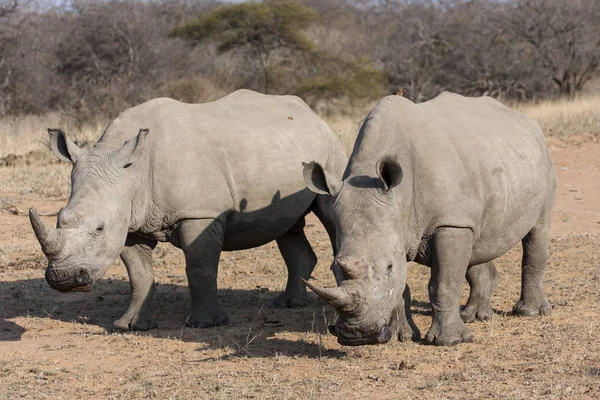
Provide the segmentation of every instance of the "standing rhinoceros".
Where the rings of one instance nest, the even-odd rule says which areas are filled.
[[[341,344],[355,345],[387,342],[402,319],[402,295],[406,283],[408,260],[432,267],[429,294],[433,309],[433,321],[424,341],[438,345],[451,345],[472,340],[472,333],[463,321],[491,318],[490,297],[497,283],[497,275],[492,261],[522,241],[523,251],[521,298],[514,307],[514,313],[520,315],[550,314],[551,307],[541,288],[547,259],[547,236],[557,183],[555,171],[540,128],[534,121],[490,98],[466,98],[456,94],[444,93],[434,99],[417,105],[405,98],[394,96],[383,98],[367,117],[360,131],[342,181],[335,178],[335,172],[317,162],[305,165],[305,180],[313,192],[333,195],[333,215],[337,233],[338,251],[334,268],[338,268],[345,279],[339,287],[326,289],[308,285],[338,310],[340,317],[331,329]],[[471,287],[471,295],[463,312],[459,313],[460,293],[465,274]]]
[[[152,250],[159,241],[167,241],[184,250],[192,308],[189,326],[209,327],[228,323],[227,313],[219,309],[217,298],[217,269],[221,251],[253,248],[276,240],[289,272],[286,289],[275,302],[280,305],[295,306],[305,304],[306,289],[300,278],[308,278],[316,263],[316,257],[303,232],[305,215],[312,210],[324,224],[335,248],[335,232],[329,213],[329,196],[316,195],[306,188],[302,173],[302,162],[315,158],[336,176],[341,177],[348,158],[335,134],[300,98],[289,96],[269,96],[241,89],[211,104],[186,104],[167,98],[154,99],[124,112],[109,124],[99,140],[90,151],[81,150],[59,130],[49,130],[51,147],[59,158],[73,163],[71,196],[66,207],[60,210],[56,229],[46,226],[32,209],[29,216],[35,233],[49,262],[45,277],[52,288],[65,291],[88,286],[104,274],[120,253],[130,278],[132,298],[126,314],[114,323],[115,328],[145,330],[151,327],[150,301],[153,289]]]

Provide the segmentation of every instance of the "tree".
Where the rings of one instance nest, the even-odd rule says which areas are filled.
[[[375,68],[370,60],[366,58],[346,57],[329,57],[321,56],[315,61],[317,65],[315,73],[300,79],[294,89],[294,93],[305,100],[310,106],[317,109],[324,110],[323,103],[331,106],[333,100],[342,99],[353,105],[362,102],[366,99],[380,98],[385,95],[385,84],[387,76],[384,72]]]
[[[0,0],[0,18],[2,18],[6,16],[15,12],[19,6],[19,1],[17,0]]]
[[[220,7],[203,15],[198,18],[178,25],[172,30],[171,35],[184,38],[195,45],[207,41],[216,42],[218,53],[225,53],[233,51],[247,53],[257,61],[263,76],[263,91],[268,94],[271,89],[272,82],[277,70],[294,59],[305,59],[314,49],[314,44],[301,33],[317,20],[317,15],[312,9],[302,5],[295,1],[278,1],[268,0],[261,3],[243,3]]]
[[[526,41],[538,56],[540,69],[545,70],[557,86],[560,94],[570,96],[581,90],[585,84],[591,79],[600,65],[600,3],[596,0],[572,0],[568,1],[558,0],[515,0],[513,10],[508,19],[512,26],[516,35]]]
[[[23,20],[23,17],[20,12],[21,5],[18,0],[0,0],[0,115],[6,114],[11,107],[14,98],[12,88],[14,72],[16,65],[14,65],[15,54],[18,50],[18,44],[19,28]]]
[[[168,95],[173,81],[177,81],[190,74],[198,74],[205,65],[191,54],[188,47],[182,40],[167,38],[171,28],[187,9],[177,2],[107,1],[96,1],[74,0],[70,7],[60,10],[57,16],[62,23],[62,33],[52,48],[56,60],[52,68],[62,89],[54,107],[85,119],[99,114],[113,117],[126,108],[140,103],[154,97]]]

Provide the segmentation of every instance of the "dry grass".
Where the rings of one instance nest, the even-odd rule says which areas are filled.
[[[95,142],[108,122],[107,118],[100,118],[97,122],[79,123],[74,118],[56,113],[52,113],[41,116],[30,115],[26,116],[0,118],[0,159],[9,155],[24,156],[32,152],[48,151],[48,128],[62,128],[69,138],[80,144],[89,144]],[[322,110],[324,119],[339,135],[346,149],[351,151],[354,141],[363,120],[375,103],[371,102],[361,107],[355,106],[341,106],[334,111],[328,110]]]
[[[6,117],[0,120],[0,158],[10,154],[25,155],[32,151],[43,151],[47,149],[47,127],[61,127],[72,139],[79,143],[93,143],[99,136],[108,121],[108,118],[100,118],[96,121],[85,123],[80,123],[70,116],[66,116],[59,113],[52,113],[41,116]],[[595,133],[600,132],[600,95],[587,94],[572,100],[551,100],[533,103],[517,103],[508,105],[526,114],[537,121],[548,136],[562,136],[583,133]],[[347,150],[351,151],[357,133],[364,119],[377,101],[370,101],[361,106],[356,105],[340,104],[333,106],[317,107],[317,111],[323,118],[338,134]]]
[[[565,136],[583,134],[600,134],[600,94],[587,94],[573,99],[559,99],[536,102],[510,103],[506,105],[516,109],[537,121],[547,136]],[[335,130],[350,155],[357,134],[365,118],[376,102],[371,102],[362,106],[341,106],[336,110],[328,109],[320,113],[325,121]]]
[[[163,243],[154,251],[157,286],[153,309],[159,328],[147,333],[113,334],[109,329],[111,321],[126,309],[129,287],[123,265],[116,266],[88,293],[60,294],[49,289],[43,280],[44,259],[33,239],[26,218],[0,216],[0,226],[9,222],[13,229],[0,232],[0,398],[54,399],[100,398],[105,399],[157,398],[164,399],[309,399],[398,398],[433,399],[489,398],[510,399],[592,399],[600,397],[600,249],[598,236],[584,235],[553,239],[550,246],[551,259],[544,287],[555,307],[552,316],[540,318],[515,318],[502,313],[509,310],[519,294],[520,248],[516,248],[496,263],[502,279],[491,305],[499,312],[490,322],[469,324],[476,336],[475,343],[446,348],[392,342],[386,345],[356,348],[340,347],[326,329],[326,320],[333,318],[333,310],[313,296],[309,308],[288,310],[271,308],[270,303],[284,286],[286,270],[274,244],[246,251],[223,253],[219,273],[219,299],[230,312],[231,326],[202,330],[184,328],[183,321],[190,310],[181,251]],[[427,296],[428,268],[412,265],[409,272],[416,322],[424,333],[431,320]],[[331,256],[326,233],[311,217],[307,234],[320,260],[313,276],[326,286],[334,283],[328,268]]]
[[[0,119],[0,157],[4,157],[10,154],[23,155],[32,151],[43,150],[47,149],[48,141],[47,128],[60,128],[64,130],[71,139],[79,143],[85,143],[94,142],[100,135],[108,120],[99,120],[95,122],[90,122],[82,124],[78,122],[72,117],[63,115],[59,113],[50,113],[42,116],[28,115],[30,116],[8,117]]]
[[[550,100],[538,102],[530,102],[516,103],[507,105],[520,111],[537,121],[547,136],[564,136],[581,134],[600,133],[600,94],[589,94],[570,100],[566,99]],[[321,113],[324,119],[337,133],[348,152],[350,154],[357,134],[364,119],[375,104],[375,101],[360,107],[340,107],[338,111],[329,111]]]
[[[352,151],[355,139],[362,124],[369,112],[375,104],[369,104],[363,107],[349,107],[343,112],[328,113],[322,117],[325,121],[337,134],[349,155]]]
[[[52,154],[47,154],[46,160],[51,160],[53,164],[43,165],[25,165],[14,168],[10,168],[0,167],[0,193],[9,194],[13,197],[17,197],[21,199],[37,199],[41,198],[52,199],[66,199],[70,192],[70,180],[71,164],[56,161],[56,157]]]
[[[600,95],[591,95],[581,96],[571,100],[567,99],[550,100],[533,103],[519,103],[512,105],[518,110],[524,113],[538,122],[547,136],[561,136],[586,133],[596,133],[600,132]]]
[[[564,136],[582,134],[593,134],[600,133],[600,94],[588,94],[570,100],[566,99],[550,100],[538,102],[527,102],[508,104],[507,105],[520,111],[537,121],[547,136]],[[337,133],[348,152],[351,152],[356,136],[364,119],[375,104],[375,101],[360,107],[341,107],[338,112],[330,110],[322,114],[324,119]]]

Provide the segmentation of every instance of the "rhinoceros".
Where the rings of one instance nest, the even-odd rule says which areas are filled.
[[[299,98],[292,96],[269,96],[245,90],[239,90],[217,101],[201,104],[187,104],[168,98],[154,99],[125,111],[110,123],[94,146],[88,151],[81,149],[60,130],[49,130],[51,149],[61,160],[73,163],[71,194],[67,205],[59,211],[56,229],[45,225],[34,210],[30,210],[30,220],[41,247],[49,261],[45,276],[51,287],[63,291],[86,289],[104,274],[119,255],[127,268],[132,294],[129,308],[121,318],[114,322],[114,328],[122,330],[147,330],[153,325],[149,306],[153,290],[152,250],[158,242],[168,241],[184,251],[191,301],[191,314],[187,325],[203,328],[226,324],[228,320],[227,312],[219,307],[217,299],[217,270],[221,251],[253,248],[276,240],[288,270],[287,287],[274,303],[284,306],[299,306],[305,303],[307,293],[301,278],[308,279],[316,263],[316,257],[304,233],[305,215],[312,211],[324,223],[335,251],[335,230],[330,214],[329,195],[316,195],[305,187],[301,162],[315,158],[340,178],[348,160],[344,148],[334,132]]]
[[[548,231],[557,184],[555,170],[540,127],[531,119],[491,98],[468,98],[444,92],[433,100],[418,104],[400,96],[389,96],[382,99],[368,115],[360,130],[342,180],[336,179],[334,171],[316,161],[305,165],[304,174],[308,187],[316,193],[333,195],[332,211],[337,233],[338,252],[333,266],[344,280],[335,288],[325,288],[306,282],[314,291],[337,309],[339,317],[330,329],[341,344],[354,345],[384,343],[400,328],[399,338],[408,336],[410,317],[404,318],[403,301],[407,276],[407,260],[431,267],[429,295],[433,310],[432,324],[424,339],[427,344],[450,345],[472,341],[474,336],[464,321],[490,318],[492,314],[490,298],[498,282],[497,273],[492,261],[521,241],[523,246],[521,296],[513,309],[514,314],[528,316],[549,314],[552,309],[541,287],[546,267]],[[466,307],[460,312],[461,287],[465,276],[471,287],[471,293]]]

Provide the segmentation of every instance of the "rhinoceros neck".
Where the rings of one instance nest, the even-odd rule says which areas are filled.
[[[346,173],[351,173],[353,169],[362,173],[369,172],[374,174],[377,161],[384,157],[392,156],[398,159],[403,169],[407,168],[405,164],[410,163],[410,147],[412,143],[411,138],[418,133],[420,115],[420,111],[413,102],[398,96],[388,96],[379,102],[366,118],[358,134]]]
[[[146,218],[148,207],[148,174],[144,172],[148,170],[149,158],[148,153],[151,146],[148,142],[147,147],[142,156],[132,164],[125,169],[124,179],[126,179],[125,187],[126,191],[121,194],[120,202],[130,202],[129,229],[130,232],[137,230],[143,223]],[[92,150],[96,154],[106,156],[120,149],[125,142],[136,137],[127,133],[111,124],[106,129]]]
[[[396,228],[404,243],[405,251],[410,260],[414,259],[418,252],[422,234],[427,223],[419,214],[415,208],[414,199],[414,183],[413,136],[418,134],[417,130],[421,126],[420,113],[415,104],[406,99],[395,96],[389,96],[381,100],[365,120],[357,138],[354,148],[344,175],[344,179],[355,176],[364,176],[377,177],[376,165],[383,158],[391,157],[398,161],[403,171],[402,183],[393,189],[400,213],[400,218],[397,222]]]
[[[147,165],[148,165],[147,157],[142,157],[138,160],[139,166],[131,165],[136,168],[131,171],[129,178],[130,184],[131,214],[129,224],[129,231],[132,232],[137,231],[146,222],[148,214],[150,210],[150,199],[148,179],[148,174],[142,172],[148,169]]]

